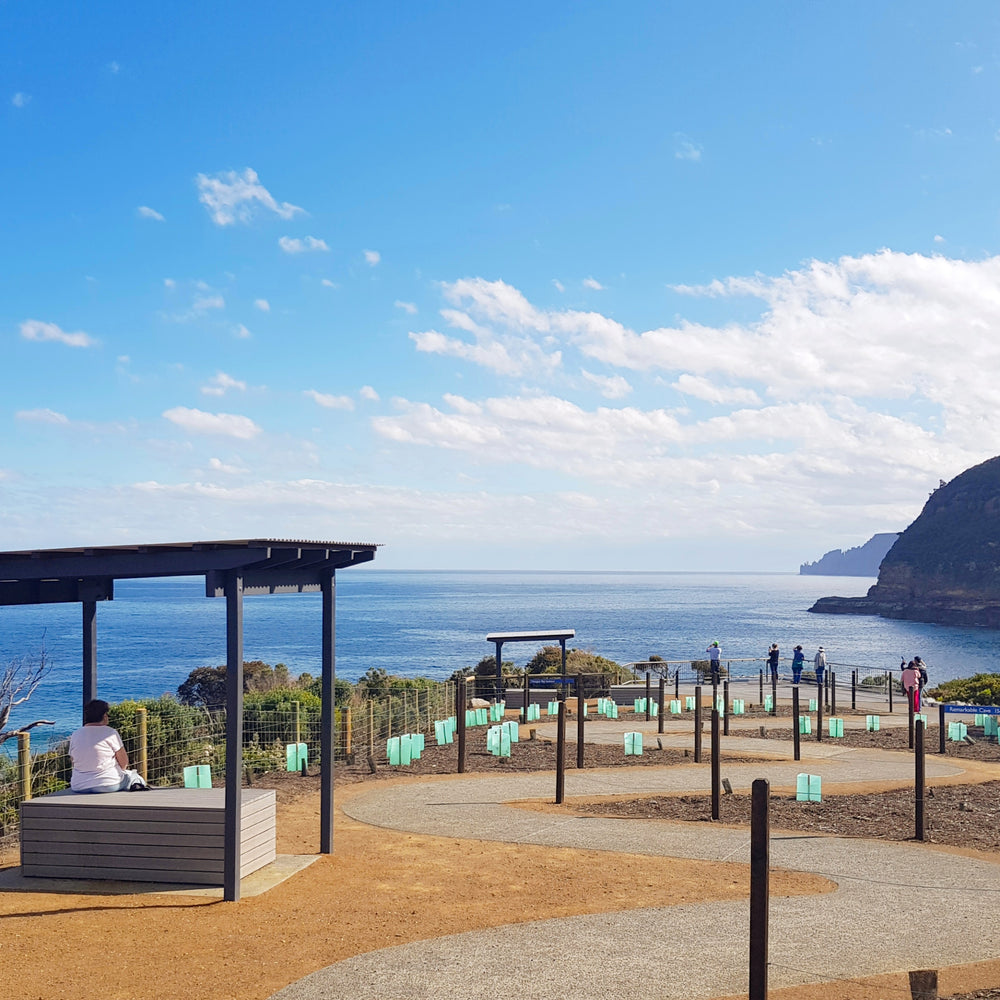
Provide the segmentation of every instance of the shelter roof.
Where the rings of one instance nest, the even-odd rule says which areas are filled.
[[[561,641],[575,637],[575,630],[565,629],[561,630],[491,633],[486,636],[487,641],[492,642],[527,641],[547,641],[556,640]]]
[[[207,596],[223,596],[225,574],[235,571],[241,573],[245,594],[306,592],[319,590],[324,573],[372,560],[379,544],[285,539],[248,539],[24,550],[0,552],[0,605],[28,604],[112,600],[114,580],[204,575]]]

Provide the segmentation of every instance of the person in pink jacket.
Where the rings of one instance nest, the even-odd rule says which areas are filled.
[[[914,712],[919,712],[920,708],[920,678],[919,669],[912,659],[901,671],[901,683],[904,693],[912,692]]]

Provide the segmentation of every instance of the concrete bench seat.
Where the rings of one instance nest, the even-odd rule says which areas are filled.
[[[135,793],[80,794],[64,790],[21,803],[21,868],[24,876],[105,879],[219,885],[224,883],[224,820],[225,790],[167,788]],[[244,788],[242,793],[240,878],[275,860],[275,791]]]

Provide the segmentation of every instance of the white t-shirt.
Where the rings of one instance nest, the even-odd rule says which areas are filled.
[[[71,788],[75,791],[85,791],[93,789],[117,789],[121,783],[124,772],[115,759],[115,752],[123,748],[123,743],[117,731],[111,727],[88,725],[75,731],[70,737],[69,751],[73,766]]]

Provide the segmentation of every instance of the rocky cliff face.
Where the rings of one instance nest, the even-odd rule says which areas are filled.
[[[920,515],[901,535],[882,561],[877,582],[863,598],[821,598],[810,610],[821,613],[873,614],[917,621],[1000,628],[1000,456],[968,470],[933,492]]]
[[[826,553],[818,561],[801,564],[800,575],[824,575],[877,576],[880,564],[899,536],[898,533],[881,533],[875,535],[861,546],[842,550],[832,550]]]

